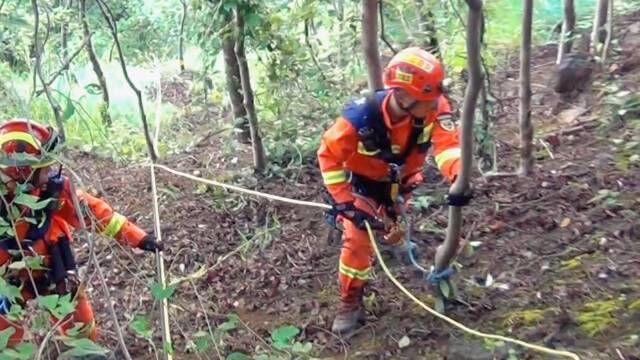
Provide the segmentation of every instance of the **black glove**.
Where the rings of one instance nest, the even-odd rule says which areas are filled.
[[[379,230],[384,230],[385,228],[384,223],[375,217],[362,210],[355,207],[353,203],[349,202],[350,203],[342,203],[334,205],[334,208],[337,213],[343,217],[351,221],[358,229],[362,230],[366,230],[365,220],[368,222],[372,229]]]
[[[446,195],[447,202],[449,206],[454,206],[459,207],[468,205],[473,197],[473,192],[471,188],[468,189],[468,190],[461,194],[452,194],[450,193]]]
[[[162,251],[163,247],[161,243],[156,242],[156,240],[155,236],[150,234],[151,235],[148,235],[139,243],[138,248],[142,249],[143,250],[151,252]]]

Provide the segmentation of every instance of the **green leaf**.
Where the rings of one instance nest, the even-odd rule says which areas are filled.
[[[87,93],[91,95],[101,95],[102,93],[102,89],[99,84],[93,83],[86,85],[84,88]]]
[[[46,207],[50,202],[55,201],[55,199],[51,198],[42,201],[38,201],[39,197],[32,195],[24,193],[19,193],[13,201],[14,203],[26,206],[34,210],[40,210]]]
[[[72,298],[70,292],[60,298],[58,301],[58,304],[54,312],[54,315],[59,318],[65,317],[75,311],[75,307],[76,305]]]
[[[234,352],[227,355],[226,360],[251,360],[251,357],[243,353],[238,352]]]
[[[165,342],[163,345],[163,349],[166,354],[173,354],[174,352],[174,350],[172,344],[169,342]]]
[[[300,353],[307,354],[312,351],[312,344],[309,342],[301,343],[296,341],[293,345],[291,350],[296,353]]]
[[[20,360],[26,360],[31,359],[36,349],[35,345],[29,342],[22,342],[15,346],[15,348],[17,357],[16,358]]]
[[[16,330],[12,327],[8,327],[0,332],[0,349],[5,349],[11,336],[15,333]]]
[[[64,121],[68,120],[74,115],[76,110],[74,105],[73,105],[72,101],[69,97],[65,98],[67,99],[66,105],[62,116],[62,120]]]
[[[26,265],[29,269],[36,270],[46,270],[49,268],[44,267],[43,264],[43,257],[41,256],[28,256],[23,258]]]
[[[271,334],[271,337],[274,343],[274,347],[278,349],[283,349],[289,346],[290,340],[296,336],[300,331],[297,327],[290,325],[284,325],[274,330]]]
[[[151,339],[153,331],[151,330],[148,319],[144,316],[140,315],[135,315],[134,319],[129,326],[134,333],[139,336],[146,339]]]
[[[176,288],[176,285],[171,285],[165,288],[160,283],[156,282],[154,282],[151,286],[151,293],[155,300],[160,301],[170,298],[173,294]]]
[[[229,331],[237,328],[238,317],[234,314],[230,314],[229,316],[228,314],[228,320],[218,326],[218,329],[224,332],[228,332]]]
[[[7,318],[11,321],[16,322],[21,320],[24,318],[25,312],[21,305],[17,304],[12,304],[11,306],[8,314],[6,314]]]
[[[245,20],[245,21],[247,28],[251,29],[255,28],[260,25],[261,21],[261,20],[260,16],[254,13],[253,13],[246,15]]]
[[[51,312],[55,311],[56,308],[58,303],[59,297],[59,295],[55,294],[52,295],[40,296],[37,298],[37,302],[42,308]]]
[[[441,294],[447,299],[451,299],[452,295],[453,295],[451,289],[447,280],[441,280],[438,284]]]
[[[11,263],[10,263],[8,267],[13,270],[20,270],[28,268],[25,262],[26,261],[15,261]]]
[[[193,341],[196,347],[196,352],[201,352],[205,350],[209,347],[209,334],[203,331],[199,331],[192,336],[194,336],[194,340]]]
[[[95,355],[99,354],[104,355],[108,353],[108,351],[99,345],[95,343],[89,339],[84,338],[78,339],[73,339],[67,338],[62,341],[68,346],[72,348],[64,353],[60,356],[77,357],[89,355]]]

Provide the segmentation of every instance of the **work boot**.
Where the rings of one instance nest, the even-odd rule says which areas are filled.
[[[365,314],[362,299],[363,293],[363,289],[359,289],[345,299],[341,299],[337,314],[332,325],[332,332],[339,335],[347,335],[355,330],[364,324]]]
[[[360,303],[355,305],[342,302],[341,303],[338,313],[334,319],[332,326],[332,332],[339,335],[346,335],[352,332],[364,324],[364,316],[365,316],[363,307]]]

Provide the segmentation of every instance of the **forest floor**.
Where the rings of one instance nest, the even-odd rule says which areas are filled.
[[[448,315],[477,330],[511,336],[530,342],[577,352],[585,359],[640,359],[640,171],[632,142],[638,140],[638,121],[623,121],[612,115],[604,103],[620,91],[638,92],[640,81],[640,12],[618,20],[620,52],[611,56],[606,69],[596,72],[593,88],[571,103],[560,106],[550,84],[556,47],[539,47],[533,52],[533,116],[537,140],[535,174],[530,177],[474,177],[475,199],[464,211],[463,235],[476,246],[473,254],[457,259],[463,267],[455,277],[464,305],[455,306]],[[517,347],[505,346],[466,335],[421,310],[394,287],[378,266],[365,298],[368,310],[367,325],[350,340],[339,339],[329,332],[338,299],[337,274],[339,246],[327,242],[327,229],[320,210],[268,202],[196,183],[158,170],[161,216],[168,277],[171,281],[197,272],[203,265],[208,269],[181,283],[170,299],[170,318],[176,359],[218,358],[213,347],[198,355],[189,350],[208,329],[207,320],[214,330],[234,313],[240,320],[215,332],[220,351],[254,353],[258,347],[267,352],[271,347],[271,331],[284,323],[301,329],[295,341],[312,343],[315,357],[366,359],[535,359],[550,358]],[[233,156],[219,152],[228,135],[205,136],[191,151],[161,159],[162,163],[179,170],[292,198],[319,201],[322,185],[318,170],[313,164],[266,180],[242,170],[251,158],[249,149],[241,149]],[[153,320],[155,344],[159,344],[158,307],[149,290],[155,271],[154,258],[100,238],[97,251],[132,357],[154,359],[148,342],[134,335],[129,326],[135,314],[143,314]],[[149,168],[141,165],[117,166],[111,161],[75,151],[72,167],[113,206],[146,228],[153,227]],[[517,94],[518,63],[516,54],[508,66],[497,71],[493,78],[495,96],[502,99],[496,127],[500,171],[512,171],[518,163]],[[447,209],[433,205],[414,212],[417,242],[425,265],[432,261],[435,247],[443,241]],[[101,328],[100,342],[116,350],[115,332],[106,307],[106,298],[94,276],[89,290]],[[395,263],[391,271],[420,298],[432,304],[432,297],[424,282],[409,269]],[[204,134],[210,118],[221,116],[213,111],[192,117],[193,134]],[[439,179],[421,188],[417,198],[444,194],[448,186]],[[86,261],[86,249],[79,252],[81,264]],[[234,250],[233,254],[216,266],[216,262]],[[613,83],[619,89],[610,94]]]

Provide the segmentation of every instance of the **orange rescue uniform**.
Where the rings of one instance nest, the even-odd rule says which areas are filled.
[[[354,194],[352,181],[354,176],[379,182],[389,181],[390,164],[378,157],[378,152],[367,150],[352,122],[343,114],[324,134],[317,154],[324,184],[337,203],[353,202],[357,208],[379,217],[384,217],[387,209],[372,193],[365,196]],[[445,96],[440,96],[437,101],[437,107],[424,118],[422,134],[418,137],[416,147],[409,153],[400,169],[399,177],[404,187],[416,184],[423,180],[422,172],[426,158],[426,152],[419,149],[420,144],[424,148],[431,144],[433,156],[442,174],[452,182],[457,176],[460,164],[460,150],[458,129],[453,125],[450,105]],[[362,288],[370,276],[373,251],[367,232],[359,229],[352,222],[343,220],[343,242],[339,265],[339,278],[342,301],[348,301],[361,294]],[[388,109],[392,91],[386,91],[380,105],[392,152],[401,155],[409,145],[414,120],[409,116],[392,124]],[[365,100],[359,103],[364,106]]]
[[[48,221],[34,233],[39,233],[38,238],[31,238],[31,250],[26,249],[26,242],[27,236],[33,236],[34,225],[22,220],[16,222],[17,237],[11,238],[4,237],[0,245],[0,267],[19,259],[13,257],[9,250],[15,250],[17,246],[14,239],[20,240],[23,248],[28,255],[39,255],[43,257],[44,266],[48,268],[52,267],[52,258],[50,249],[63,239],[72,240],[71,228],[78,228],[80,223],[71,198],[71,186],[68,178],[63,177],[62,189],[57,199],[57,207],[47,213]],[[82,217],[89,228],[93,225],[95,230],[128,246],[137,247],[148,234],[121,215],[115,212],[106,202],[78,189],[76,193],[85,213]],[[80,323],[80,334],[95,340],[97,333],[93,311],[86,294],[81,288],[75,297],[76,305],[75,310],[63,320],[61,327],[62,333]],[[15,286],[22,287],[20,305],[35,297],[35,292],[29,279],[27,271],[23,269],[14,274],[6,273],[2,279]],[[32,270],[39,295],[55,294],[54,284],[46,280],[46,270]],[[14,346],[22,340],[24,333],[23,325],[12,322],[4,315],[0,315],[0,331],[12,326],[17,331],[10,337],[9,346]],[[40,190],[35,190],[31,193],[37,196],[41,195]],[[23,216],[32,209],[23,208]]]

